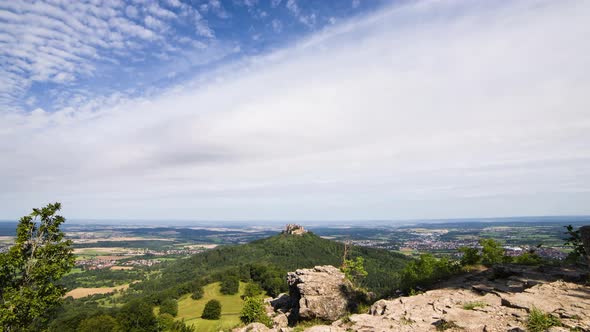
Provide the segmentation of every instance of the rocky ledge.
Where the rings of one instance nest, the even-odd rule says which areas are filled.
[[[393,331],[473,331],[484,332],[499,331],[524,332],[530,311],[535,308],[559,318],[563,327],[554,327],[549,331],[590,331],[590,298],[589,275],[587,270],[569,269],[558,267],[532,267],[509,265],[494,268],[459,276],[439,285],[437,289],[428,291],[418,295],[374,302],[367,314],[355,314],[335,321],[330,325],[319,325],[304,330],[310,332],[327,332],[360,331],[364,332]],[[305,275],[314,275],[323,271],[337,272],[334,267],[317,267],[309,271],[295,273],[297,282],[292,283],[300,290],[299,307],[308,310],[326,313],[326,317],[333,318],[341,314],[345,307],[344,296],[333,301],[331,296],[310,295],[316,290],[325,295],[331,292],[338,292],[337,287],[318,285],[307,289]],[[286,324],[269,329],[260,325],[247,327],[242,331],[292,331]],[[276,316],[276,310],[282,311],[277,307],[269,312]],[[308,295],[312,302],[305,302]]]

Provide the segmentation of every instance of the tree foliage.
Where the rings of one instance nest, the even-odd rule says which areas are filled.
[[[92,317],[86,319],[81,322],[78,328],[78,332],[108,332],[117,331],[119,328],[118,322],[110,315],[101,315]]]
[[[158,324],[150,304],[142,300],[139,299],[131,301],[124,305],[118,313],[117,318],[122,330],[129,332],[156,332],[158,328]]]
[[[504,250],[500,242],[496,241],[492,239],[480,239],[479,242],[482,247],[482,263],[486,265],[493,265],[501,263],[504,261]]]
[[[221,305],[219,301],[214,299],[208,301],[205,306],[202,313],[201,318],[211,320],[216,320],[220,319],[221,313]]]
[[[260,297],[246,297],[240,314],[240,318],[243,323],[248,324],[255,322],[259,322],[269,326],[271,325],[270,318],[266,314],[264,306],[263,301]]]
[[[568,258],[576,261],[580,257],[584,257],[586,254],[585,250],[579,229],[575,229],[571,224],[567,226],[563,226],[567,229],[565,233],[568,237],[564,245],[572,247],[573,251],[570,254]]]
[[[204,295],[204,290],[202,286],[200,286],[196,288],[191,295],[191,297],[193,300],[197,300],[201,299]]]
[[[56,214],[61,208],[61,203],[55,203],[39,209],[35,208],[31,214],[21,218],[17,227],[15,243],[6,253],[0,253],[0,326],[3,326],[5,331],[15,331],[28,330],[30,325],[34,323],[38,326],[44,325],[50,308],[57,306],[61,301],[66,289],[57,283],[71,268],[74,264],[75,258],[72,252],[71,241],[65,239],[65,234],[60,229],[61,224],[65,222],[65,218]]]
[[[256,283],[252,282],[248,282],[245,287],[243,296],[244,298],[251,297],[256,297],[260,295],[264,292],[260,285]]]
[[[164,314],[165,313],[169,314],[174,317],[176,317],[178,313],[178,302],[174,299],[166,299],[161,303],[160,308],[160,314]]]
[[[401,286],[403,290],[410,291],[417,287],[427,287],[438,281],[459,272],[459,267],[457,263],[445,257],[438,259],[430,254],[422,254],[419,259],[408,263],[402,272],[402,277]]]
[[[480,263],[482,258],[481,257],[477,248],[466,247],[462,247],[458,250],[463,254],[461,258],[460,263],[462,266],[475,265]]]
[[[220,292],[225,295],[232,295],[238,293],[239,289],[239,279],[237,276],[233,275],[227,275],[222,278],[221,283]]]
[[[368,274],[364,267],[364,258],[360,256],[353,260],[345,259],[341,270],[345,273],[346,277],[350,280],[355,284],[359,284]]]
[[[185,260],[170,263],[163,269],[161,278],[154,279],[131,285],[132,289],[144,292],[162,292],[168,289],[175,288],[179,285],[219,273],[236,275],[243,281],[252,280],[260,284],[269,296],[275,296],[287,290],[285,279],[287,271],[293,271],[299,268],[309,268],[319,265],[327,265],[340,266],[342,262],[342,255],[344,244],[319,237],[311,232],[298,236],[287,235],[283,234],[237,246],[223,246],[197,254]],[[410,259],[404,255],[380,249],[352,246],[349,252],[351,257],[364,257],[364,267],[368,274],[361,282],[361,286],[381,297],[394,294],[395,289],[399,287],[399,272]],[[222,281],[221,277],[210,281]]]

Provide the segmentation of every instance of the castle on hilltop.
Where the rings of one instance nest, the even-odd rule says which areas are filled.
[[[287,224],[285,227],[285,228],[282,233],[292,235],[301,235],[305,233],[307,233],[307,231],[303,226],[296,224]]]

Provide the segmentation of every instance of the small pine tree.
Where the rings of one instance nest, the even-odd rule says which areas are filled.
[[[343,267],[341,269],[345,274],[347,278],[357,285],[368,275],[364,267],[364,257],[356,257],[356,260],[351,260],[345,259]]]
[[[221,305],[219,301],[214,299],[213,299],[209,301],[208,301],[205,306],[203,312],[201,316],[201,318],[211,320],[216,320],[220,319],[221,313]]]

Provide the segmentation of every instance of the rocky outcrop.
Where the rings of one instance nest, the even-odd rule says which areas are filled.
[[[330,325],[317,325],[303,330],[309,332],[341,332],[348,331],[371,332],[400,331],[442,331],[487,332],[500,331],[525,332],[529,312],[535,308],[559,318],[563,326],[548,329],[553,332],[568,331],[590,331],[590,302],[589,271],[584,269],[555,267],[532,267],[512,265],[506,265],[453,278],[441,284],[437,288],[418,295],[374,302],[368,313],[350,315],[335,321]],[[319,266],[312,269],[304,269],[289,273],[290,295],[282,294],[275,299],[268,299],[269,314],[275,323],[272,329],[254,323],[238,331],[292,332],[293,328],[286,325],[286,320],[291,321],[294,316],[329,320],[346,315],[349,298],[345,289],[350,286],[340,271],[333,266]]]
[[[287,281],[289,285],[289,294],[281,294],[275,298],[269,298],[265,300],[267,314],[273,323],[273,328],[270,329],[259,323],[250,324],[245,327],[234,330],[239,332],[256,331],[288,332],[292,330],[291,326],[302,320],[318,319],[324,321],[335,321],[347,314],[349,309],[352,305],[350,295],[356,295],[354,288],[339,269],[333,266],[317,266],[310,269],[299,269],[294,272],[288,272]],[[311,332],[338,332],[346,330],[336,326],[313,326]]]
[[[515,266],[486,271],[476,276],[471,275],[449,281],[443,288],[425,292],[419,295],[388,300],[377,301],[367,314],[353,315],[345,321],[338,321],[333,325],[355,331],[434,331],[443,329],[467,331],[525,331],[528,314],[533,307],[559,317],[565,328],[585,331],[590,330],[590,288],[579,282],[588,275],[580,272],[557,269],[545,269],[541,271],[534,268]],[[557,280],[566,277],[575,282]]]
[[[290,297],[296,305],[293,309],[293,314],[297,315],[297,320],[302,320],[317,319],[329,321],[335,321],[347,313],[349,307],[348,290],[352,289],[352,284],[346,279],[344,274],[338,268],[331,266],[317,266],[311,269],[299,269],[293,272],[288,273],[287,279],[290,289]]]

